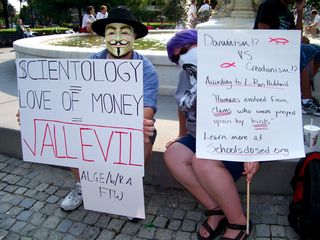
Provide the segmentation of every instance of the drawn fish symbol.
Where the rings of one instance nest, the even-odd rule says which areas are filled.
[[[270,37],[269,43],[274,42],[277,44],[281,44],[285,45],[290,41],[284,38],[272,38]]]
[[[235,62],[229,63],[230,62],[227,62],[223,63],[219,66],[222,68],[236,67]]]

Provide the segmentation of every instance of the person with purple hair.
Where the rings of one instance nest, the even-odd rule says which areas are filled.
[[[226,229],[221,239],[245,239],[249,236],[246,232],[246,217],[242,209],[235,182],[241,175],[245,175],[249,183],[259,168],[259,162],[248,163],[221,161],[196,158],[196,113],[197,85],[197,30],[184,30],[175,34],[167,43],[167,51],[169,59],[178,65],[182,68],[180,75],[175,97],[178,104],[179,112],[180,125],[178,138],[168,143],[167,148],[164,154],[164,160],[168,169],[175,179],[179,181],[207,210],[204,212],[208,219],[202,223],[197,235],[200,240],[213,239],[219,235]],[[253,227],[250,221],[250,232]]]

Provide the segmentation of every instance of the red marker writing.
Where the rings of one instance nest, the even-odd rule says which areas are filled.
[[[289,41],[287,39],[283,38],[272,38],[270,37],[269,43],[274,42],[277,44],[281,44],[286,45]]]
[[[223,63],[219,66],[222,68],[236,67],[235,62],[230,63],[226,62],[224,63]]]
[[[262,124],[253,124],[253,126],[255,129],[256,130],[268,130],[268,125],[264,123]]]

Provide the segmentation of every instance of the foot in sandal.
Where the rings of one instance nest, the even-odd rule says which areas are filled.
[[[220,209],[212,209],[206,211],[205,214],[208,218],[207,220],[203,222],[201,226],[197,235],[198,239],[201,240],[211,240],[221,234],[225,227],[227,223],[227,219],[226,219],[222,210]]]
[[[226,227],[226,231],[224,235],[219,239],[222,240],[245,240],[250,234],[252,230],[253,226],[252,222],[250,220],[249,225],[249,235],[247,232],[247,226],[245,223],[244,225],[240,224],[234,224],[228,223]]]

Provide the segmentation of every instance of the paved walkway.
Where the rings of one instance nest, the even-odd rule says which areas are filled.
[[[115,239],[119,240],[130,239],[179,239],[183,240],[196,239],[196,230],[198,226],[204,219],[203,208],[197,204],[193,197],[183,190],[179,189],[171,189],[164,191],[156,187],[148,185],[144,185],[145,197],[146,219],[137,223],[128,222],[125,217],[95,212],[86,210],[82,207],[72,212],[66,213],[59,208],[59,204],[73,185],[73,180],[68,170],[46,165],[30,163],[0,154],[0,239],[63,239],[67,240],[76,239]],[[270,239],[298,239],[292,230],[288,225],[287,216],[290,197],[278,195],[251,195],[250,217],[255,224],[254,230],[249,239],[265,240]],[[245,205],[245,197],[241,195],[244,207]]]
[[[78,210],[68,213],[64,212],[59,208],[59,204],[72,187],[74,183],[69,171],[65,169],[47,165],[24,162],[20,159],[12,158],[0,153],[0,239],[66,239],[179,239],[183,240],[196,239],[197,228],[205,219],[203,212],[204,210],[185,190],[172,188],[164,190],[146,183],[144,187],[145,195],[146,219],[137,223],[130,222],[124,217],[84,210],[82,206]],[[298,239],[288,224],[287,217],[289,203],[292,197],[281,195],[257,195],[251,194],[250,218],[256,224],[249,239]],[[0,48],[0,110],[1,114],[0,127],[10,129],[20,129],[14,116],[18,108],[17,91],[13,59],[14,53],[12,48]],[[176,119],[176,108],[171,97],[161,97],[161,112],[159,107],[157,126],[166,130],[159,132],[155,150],[159,151],[163,150],[164,142],[176,135],[177,128]],[[245,197],[241,195],[245,207]]]

